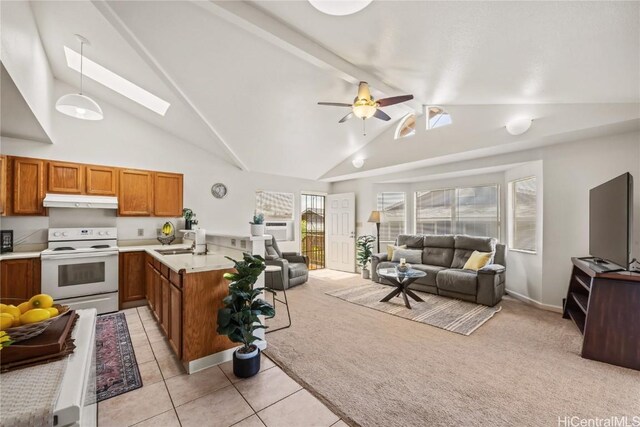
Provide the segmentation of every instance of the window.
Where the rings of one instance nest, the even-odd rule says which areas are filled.
[[[534,252],[536,251],[536,225],[537,208],[536,177],[530,177],[509,183],[510,199],[510,222],[509,245],[511,249]]]
[[[405,233],[406,218],[405,207],[405,192],[383,192],[377,194],[377,209],[382,212],[382,217],[380,227],[380,237],[381,249],[383,244],[390,244],[394,243],[398,235]]]
[[[415,135],[416,129],[416,118],[415,114],[409,113],[402,119],[396,130],[395,139],[403,138]]]
[[[452,121],[450,114],[440,107],[432,106],[427,108],[427,112],[426,129],[429,130],[449,125],[453,122]]]
[[[416,226],[416,233],[425,234],[466,234],[476,236],[487,236],[499,238],[500,232],[499,185],[494,185],[476,187],[443,189],[420,192],[416,192],[415,210]]]
[[[263,213],[266,221],[273,221],[294,220],[294,194],[289,193],[262,191],[256,191],[256,213]]]

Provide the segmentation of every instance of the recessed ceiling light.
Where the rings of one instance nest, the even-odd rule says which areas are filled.
[[[369,5],[372,0],[309,0],[309,3],[318,10],[326,14],[337,16],[343,16],[353,14],[360,11]]]
[[[149,109],[160,115],[164,116],[170,104],[166,101],[149,92],[133,83],[89,59],[84,58],[83,75],[88,77],[112,90]],[[80,54],[64,45],[65,55],[68,67],[76,71],[80,72]]]
[[[532,123],[532,119],[527,117],[520,117],[510,121],[506,125],[506,129],[508,133],[515,136],[520,135],[528,131]]]
[[[364,159],[360,158],[357,158],[352,160],[352,165],[356,168],[362,168],[364,164]]]

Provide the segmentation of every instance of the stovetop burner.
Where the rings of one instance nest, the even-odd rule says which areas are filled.
[[[90,247],[93,249],[102,249],[109,248],[112,246],[105,244],[101,245],[94,245]]]
[[[76,248],[70,247],[57,247],[59,248],[54,248],[53,251],[61,251],[72,250],[76,250]]]

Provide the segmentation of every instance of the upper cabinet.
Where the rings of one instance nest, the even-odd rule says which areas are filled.
[[[154,194],[153,189],[154,182],[153,177],[153,172],[147,171],[127,169],[121,169],[119,175],[118,212],[120,216],[153,216],[153,198]]]
[[[7,159],[5,155],[0,155],[0,215],[7,215],[7,205],[6,200],[8,180],[7,179]]]
[[[43,215],[45,212],[43,205],[45,183],[44,168],[44,160],[25,158],[13,158],[13,164],[12,173],[13,177],[12,196],[12,213],[15,215]]]
[[[155,216],[174,217],[178,217],[182,215],[183,203],[183,175],[170,173],[156,172],[154,175],[154,212]]]
[[[84,166],[80,164],[59,162],[55,161],[48,161],[48,176],[47,191],[53,193],[58,193],[81,194],[84,190]]]
[[[117,178],[118,176],[117,169],[109,167],[99,166],[92,166],[88,165],[86,168],[86,193],[91,195],[108,196],[117,196]]]

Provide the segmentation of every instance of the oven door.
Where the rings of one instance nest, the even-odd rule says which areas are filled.
[[[42,257],[42,292],[50,295],[55,299],[70,298],[118,291],[118,252],[102,252],[98,253],[66,254],[50,254]]]

